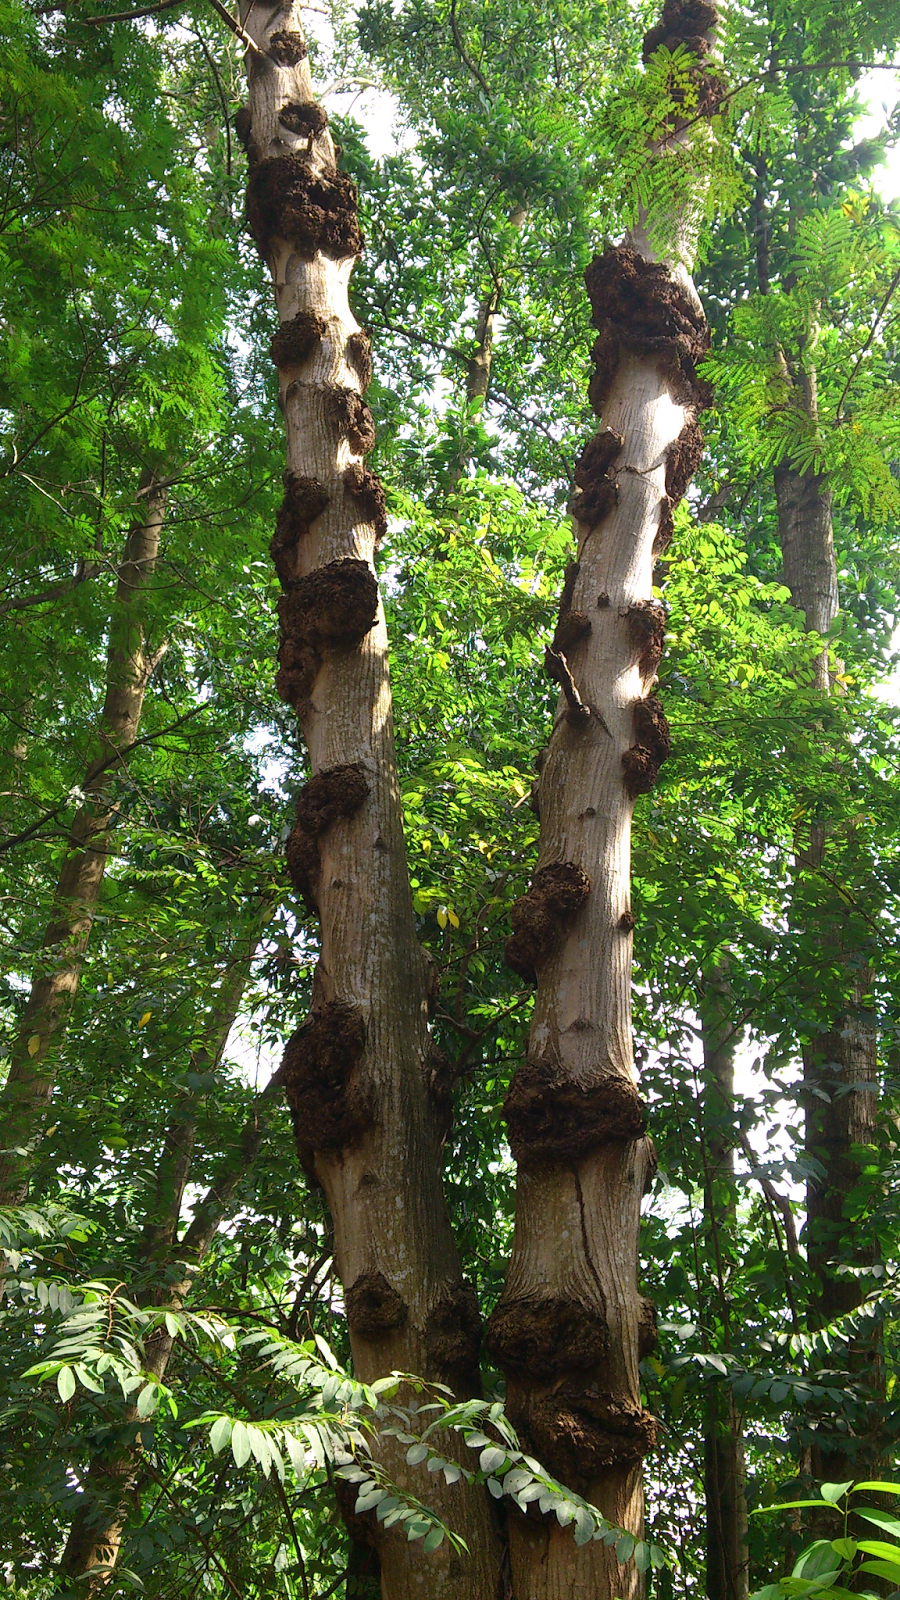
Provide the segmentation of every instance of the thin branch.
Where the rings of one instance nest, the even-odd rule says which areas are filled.
[[[84,22],[91,25],[104,25],[123,21],[134,20],[166,11],[184,3],[186,0],[158,0],[155,4],[129,11],[85,18]],[[64,9],[60,6],[52,9]]]
[[[92,784],[105,772],[118,766],[136,749],[159,740],[206,710],[206,706],[197,706],[165,727],[142,737],[114,752],[102,762],[91,769],[89,780]],[[66,795],[62,800],[43,814],[36,823],[18,833],[0,841],[0,854],[36,836],[47,823],[55,819],[71,802],[71,795]]]
[[[782,1194],[759,1170],[759,1164],[754,1151],[745,1133],[739,1130],[737,1134],[737,1142],[750,1166],[752,1176],[759,1185],[766,1197],[779,1211],[783,1219],[786,1241],[789,1254],[796,1259],[800,1259],[800,1252],[794,1217],[790,1199]]]
[[[493,98],[488,85],[478,66],[471,58],[466,50],[459,31],[456,13],[456,0],[450,0],[450,21],[455,45],[460,58],[478,83],[489,100]]]
[[[900,281],[900,268],[898,268],[877,313],[867,338],[859,354],[846,383],[836,410],[834,421],[836,425],[842,421],[843,407],[850,389],[858,373],[863,360],[871,347],[880,324]]]
[[[255,41],[246,32],[242,26],[219,0],[208,0],[212,7],[244,45],[246,49],[260,58],[264,57],[265,53]]]
[[[547,646],[545,650],[544,663],[547,674],[560,685],[568,705],[567,718],[571,721],[586,722],[591,717],[591,708],[584,703],[576,686],[565,655]]]
[[[79,562],[78,569],[75,574],[52,583],[43,590],[31,595],[5,601],[0,604],[0,616],[16,611],[28,609],[54,600],[71,592],[81,584],[97,575],[102,569],[102,563]]]
[[[232,147],[229,112],[224,90],[216,64],[203,36],[198,30],[197,36],[203,52],[214,78],[223,114],[223,122],[226,138],[226,170],[228,177],[232,177]]]

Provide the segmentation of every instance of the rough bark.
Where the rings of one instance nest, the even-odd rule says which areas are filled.
[[[507,1374],[509,1414],[528,1445],[558,1476],[586,1494],[611,1521],[640,1537],[643,1523],[642,1459],[654,1441],[655,1423],[642,1406],[638,1367],[641,1322],[648,1322],[637,1273],[639,1207],[654,1162],[634,1070],[631,1025],[632,914],[630,904],[630,829],[636,797],[652,788],[670,745],[665,715],[652,689],[662,650],[665,614],[652,598],[653,563],[672,535],[672,506],[682,497],[700,456],[699,411],[709,398],[695,371],[710,338],[684,255],[661,262],[643,226],[593,262],[586,275],[598,336],[589,398],[604,425],[575,466],[577,560],[570,566],[547,668],[563,690],[537,789],[541,826],[538,871],[530,891],[514,908],[507,960],[538,987],[526,1059],[514,1077],[506,1105],[510,1141],[518,1166],[514,1245],[502,1298],[487,1328],[490,1345]],[[641,1576],[601,1542],[578,1547],[553,1518],[512,1514],[509,1528],[514,1592],[531,1600],[601,1600],[640,1593]],[[713,6],[667,2],[662,22],[646,42],[674,45],[704,32],[716,22]],[[672,219],[682,250],[694,230],[691,217]]]
[[[177,1238],[184,1188],[189,1176],[198,1105],[196,1095],[187,1096],[185,1105],[173,1111],[164,1136],[155,1191],[142,1231],[139,1266],[159,1275],[147,1303],[176,1310],[185,1303],[196,1274],[237,1189],[251,1167],[265,1135],[265,1108],[274,1101],[278,1086],[273,1081],[260,1095],[234,1149],[223,1157],[212,1184],[195,1208],[194,1215],[180,1243]],[[85,1479],[83,1497],[69,1530],[59,1573],[77,1585],[77,1594],[101,1593],[118,1561],[126,1522],[138,1494],[141,1474],[141,1451],[132,1434],[138,1419],[136,1402],[127,1409],[122,1426],[92,1460]],[[193,1071],[213,1072],[219,1065],[253,968],[258,941],[273,912],[268,902],[232,963],[216,996],[205,1040],[192,1054]],[[144,1366],[149,1378],[163,1380],[175,1342],[164,1326],[149,1339]],[[171,1268],[177,1262],[182,1274],[171,1281]]]
[[[719,964],[704,982],[700,1005],[704,1060],[704,1095],[703,1110],[705,1159],[704,1190],[706,1229],[715,1264],[724,1352],[732,1350],[726,1259],[729,1241],[735,1241],[737,1225],[737,1196],[735,1178],[734,1060],[737,1036],[728,1002],[727,968]],[[707,1384],[704,1405],[704,1483],[706,1518],[706,1594],[709,1600],[746,1600],[749,1593],[748,1512],[746,1498],[746,1470],[742,1420],[728,1382]]]
[[[363,461],[375,438],[363,393],[371,374],[370,344],[348,308],[348,282],[361,245],[353,183],[339,172],[325,112],[314,100],[297,4],[243,6],[242,22],[257,48],[247,54],[250,110],[241,120],[249,159],[248,218],[262,257],[270,268],[280,323],[273,342],[287,436],[286,496],[271,549],[282,585],[279,693],[296,709],[314,776],[301,794],[288,857],[295,884],[320,913],[321,943],[311,1016],[287,1044],[283,1069],[301,1163],[324,1188],[335,1227],[335,1259],[347,1297],[354,1370],[365,1380],[399,1368],[442,1380],[466,1394],[477,1384],[478,1318],[473,1294],[463,1282],[440,1180],[442,1108],[431,1091],[437,1068],[427,1020],[428,976],[415,933],[393,743],[386,629],[374,573],[374,550],[385,523],[383,490]],[[399,1456],[389,1467],[432,1501],[466,1540],[472,1555],[461,1561],[445,1544],[430,1554],[370,1518],[386,1600],[494,1600],[501,1552],[491,1509],[482,1491],[423,1482]],[[376,1314],[365,1286],[384,1280],[394,1315]]]
[[[16,1203],[24,1193],[33,1150],[38,1141],[55,1082],[61,1038],[72,1007],[99,899],[117,813],[115,794],[118,775],[136,738],[147,684],[161,652],[148,653],[145,632],[146,598],[156,562],[167,493],[145,474],[141,486],[142,517],[129,530],[110,618],[105,697],[94,754],[81,785],[84,797],[74,817],[38,965],[11,1052],[9,1073],[0,1098],[0,1124],[4,1149],[0,1150],[0,1204]]]

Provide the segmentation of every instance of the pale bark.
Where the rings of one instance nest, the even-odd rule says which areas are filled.
[[[642,1407],[639,1376],[641,1334],[650,1320],[638,1286],[639,1207],[653,1164],[634,1068],[631,1023],[630,831],[635,797],[651,787],[668,749],[668,729],[652,688],[662,648],[663,614],[652,598],[653,563],[671,537],[672,505],[682,496],[700,454],[696,412],[708,399],[694,369],[708,342],[706,323],[688,272],[695,217],[670,217],[671,264],[658,261],[649,227],[642,226],[594,262],[586,275],[599,337],[590,396],[605,429],[586,448],[575,470],[577,561],[569,573],[548,668],[564,689],[537,787],[541,826],[538,871],[530,893],[515,907],[507,958],[524,975],[536,975],[537,993],[526,1061],[516,1072],[506,1105],[510,1140],[518,1165],[514,1244],[503,1294],[489,1324],[489,1340],[508,1377],[508,1411],[527,1444],[559,1477],[587,1495],[609,1520],[640,1538],[643,1526],[642,1458],[654,1441],[654,1421]],[[510,1517],[513,1592],[525,1600],[630,1600],[641,1592],[641,1575],[601,1542],[575,1546],[569,1531],[530,1510]],[[668,0],[662,23],[645,42],[673,46],[715,23],[713,6],[682,8]]]
[[[734,1067],[737,1036],[729,1004],[727,969],[723,963],[716,966],[704,983],[700,1001],[704,1062],[703,1134],[705,1155],[704,1192],[708,1240],[713,1255],[725,1354],[731,1352],[731,1323],[725,1253],[729,1242],[734,1249],[737,1225],[737,1195],[735,1178],[734,1093]],[[747,1600],[749,1588],[748,1517],[743,1422],[727,1380],[708,1383],[704,1400],[704,1485],[706,1516],[706,1600]]]
[[[147,593],[156,562],[166,502],[166,492],[146,473],[142,485],[142,517],[129,531],[110,618],[105,697],[95,751],[82,784],[83,798],[74,818],[38,966],[12,1048],[9,1073],[0,1098],[0,1201],[8,1205],[21,1199],[55,1081],[61,1037],[71,1011],[99,899],[117,813],[115,794],[118,776],[137,735],[146,688],[160,653],[148,653],[144,623]]]
[[[365,1380],[399,1368],[449,1382],[464,1393],[477,1383],[478,1317],[473,1295],[463,1283],[440,1178],[441,1069],[427,1029],[427,967],[415,933],[394,754],[385,621],[374,581],[374,553],[383,511],[376,479],[364,475],[363,459],[375,436],[360,393],[368,380],[368,345],[349,309],[347,287],[359,248],[354,191],[339,175],[325,116],[314,100],[297,4],[243,6],[242,23],[259,48],[248,56],[250,111],[245,131],[251,164],[248,210],[261,252],[271,271],[281,327],[274,343],[287,436],[286,498],[274,552],[283,587],[280,693],[294,705],[308,747],[313,777],[301,797],[288,860],[298,884],[319,909],[322,941],[310,1020],[288,1043],[283,1071],[301,1159],[323,1185],[334,1222],[336,1263],[345,1290],[354,1369]],[[495,1600],[501,1551],[491,1509],[484,1492],[425,1480],[398,1455],[388,1465],[465,1537],[471,1554],[460,1560],[445,1543],[431,1554],[371,1520],[385,1600]],[[360,601],[358,623],[347,627],[335,617],[352,581]],[[320,604],[317,584],[328,579],[332,597]]]
[[[182,1240],[177,1239],[184,1189],[189,1177],[198,1105],[195,1094],[172,1113],[164,1137],[153,1201],[149,1207],[141,1237],[140,1266],[162,1270],[177,1262],[182,1275],[174,1281],[160,1282],[150,1295],[149,1304],[178,1311],[188,1297],[195,1276],[238,1187],[250,1169],[264,1138],[266,1106],[273,1104],[278,1086],[273,1080],[259,1096],[234,1148],[223,1156],[211,1186],[199,1202]],[[127,1518],[139,1492],[142,1465],[140,1445],[122,1448],[114,1438],[91,1462],[84,1483],[84,1494],[72,1523],[60,1565],[60,1575],[78,1582],[76,1593],[92,1595],[103,1591],[119,1558]],[[252,972],[259,939],[272,914],[272,904],[267,902],[231,964],[215,998],[204,1043],[191,1054],[193,1071],[214,1072],[220,1063]],[[163,1381],[175,1341],[163,1325],[149,1338],[143,1367],[149,1377]],[[125,1431],[139,1420],[136,1403],[127,1408],[122,1426]],[[94,1580],[86,1576],[100,1568]]]

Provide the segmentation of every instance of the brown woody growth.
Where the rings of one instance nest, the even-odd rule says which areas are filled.
[[[514,903],[511,914],[514,935],[506,942],[505,957],[507,964],[529,982],[536,982],[538,968],[554,950],[562,938],[565,926],[583,904],[590,891],[590,881],[582,868],[573,863],[561,862],[544,867],[538,872],[528,893]]]
[[[313,1176],[316,1152],[341,1152],[354,1144],[366,1132],[371,1120],[371,1094],[359,1081],[356,1070],[365,1047],[365,1026],[360,1010],[345,1002],[333,1001],[314,1008],[306,1022],[293,1033],[285,1047],[281,1071],[286,1097],[291,1112],[299,1158],[308,1174]]]
[[[300,258],[311,261],[320,253],[334,260],[358,256],[363,249],[363,237],[358,223],[356,186],[349,177],[336,171],[330,176],[313,172],[305,157],[292,154],[259,161],[251,170],[247,191],[246,210],[248,224],[262,259],[267,260],[275,239],[287,241]]]
[[[345,487],[357,504],[358,512],[374,529],[376,546],[387,532],[387,517],[385,491],[381,482],[375,473],[362,464],[354,463],[345,470],[344,477]]]
[[[554,1295],[544,1299],[531,1298],[502,1302],[488,1321],[485,1333],[485,1344],[507,1372],[542,1378],[569,1370],[591,1370],[607,1358],[609,1347],[609,1330],[605,1319],[594,1309],[571,1297]]]
[[[292,882],[309,906],[315,904],[315,890],[320,868],[319,837],[338,821],[355,815],[369,795],[369,785],[361,763],[348,763],[325,770],[313,777],[299,792],[296,804],[296,820],[288,840],[286,852],[288,869]]]
[[[425,1330],[426,1347],[431,1364],[457,1392],[481,1394],[479,1363],[482,1334],[482,1322],[475,1290],[467,1281],[460,1280],[437,1302],[429,1315]]]
[[[325,320],[318,315],[305,311],[300,311],[292,318],[282,322],[270,341],[270,353],[273,363],[279,367],[300,366],[313,355],[326,328]]]
[[[617,502],[617,487],[609,469],[621,451],[623,443],[622,435],[608,429],[594,436],[584,449],[575,466],[574,481],[580,492],[572,501],[571,511],[576,520],[592,530],[612,511]]]
[[[297,708],[308,700],[322,652],[326,649],[354,649],[375,624],[378,611],[378,587],[376,578],[367,562],[350,557],[326,563],[292,585],[278,602],[281,637],[276,688],[280,697]]]
[[[613,1140],[636,1140],[646,1132],[646,1116],[642,1101],[632,1083],[618,1074],[604,1074],[592,1082],[571,1080],[553,1060],[527,1060],[517,1069],[504,1104],[510,1147],[519,1165],[528,1168],[578,1160],[587,1152]]]
[[[398,1292],[378,1270],[361,1274],[345,1293],[345,1310],[350,1331],[370,1339],[375,1339],[401,1326],[406,1322],[408,1311],[406,1303]]]
[[[671,752],[671,737],[668,723],[659,698],[653,694],[646,699],[636,701],[633,709],[636,743],[622,755],[626,787],[632,798],[651,791],[657,781],[660,767]]]
[[[542,1395],[533,1398],[521,1414],[515,1398],[509,1401],[509,1415],[520,1436],[528,1440],[538,1458],[566,1483],[582,1490],[598,1480],[609,1467],[639,1463],[656,1443],[656,1421],[648,1412],[585,1382],[562,1380]]]

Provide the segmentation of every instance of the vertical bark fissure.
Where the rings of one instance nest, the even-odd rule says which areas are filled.
[[[597,336],[589,398],[604,427],[584,449],[575,469],[577,557],[569,569],[547,668],[563,689],[536,793],[541,825],[538,869],[530,891],[513,909],[507,961],[538,986],[526,1057],[514,1076],[505,1107],[511,1147],[518,1163],[514,1244],[502,1297],[487,1326],[489,1344],[508,1377],[508,1412],[530,1450],[563,1480],[587,1495],[610,1521],[641,1537],[643,1521],[642,1459],[655,1440],[655,1423],[642,1404],[639,1374],[641,1330],[650,1320],[638,1286],[639,1205],[654,1163],[634,1067],[631,1027],[630,831],[635,799],[652,788],[671,743],[661,702],[652,691],[663,646],[664,612],[652,595],[653,565],[672,537],[672,508],[683,496],[701,455],[697,415],[710,398],[695,369],[709,345],[708,327],[688,270],[696,217],[671,217],[672,262],[658,259],[647,219],[595,261],[585,274]],[[629,1600],[640,1592],[641,1575],[600,1541],[576,1547],[569,1531],[530,1509],[509,1519],[514,1593],[532,1600]],[[661,22],[645,40],[645,52],[686,43],[701,58],[717,15],[705,0],[667,0]],[[698,65],[698,83],[711,94],[714,80]]]
[[[737,1038],[728,1000],[727,966],[721,962],[704,982],[700,1005],[704,1061],[703,1133],[705,1154],[705,1206],[708,1228],[715,1242],[724,1351],[731,1352],[731,1332],[724,1255],[720,1241],[725,1230],[734,1240],[737,1226],[737,1195],[735,1175],[734,1094],[734,1068]],[[728,1381],[708,1382],[704,1398],[704,1479],[706,1518],[706,1592],[709,1600],[746,1600],[749,1593],[748,1515],[746,1497],[746,1468],[742,1420]]]
[[[142,516],[129,530],[110,618],[104,703],[99,723],[96,749],[82,784],[83,799],[74,817],[35,976],[11,1050],[9,1074],[0,1098],[0,1203],[17,1203],[25,1191],[33,1148],[38,1141],[55,1082],[60,1043],[74,1000],[99,900],[117,813],[114,790],[124,755],[137,736],[146,688],[161,652],[147,653],[144,609],[157,558],[167,494],[148,473],[141,483]]]
[[[149,1295],[148,1304],[178,1311],[189,1295],[194,1278],[237,1189],[254,1161],[264,1137],[264,1107],[274,1101],[277,1085],[272,1083],[260,1094],[233,1150],[223,1157],[210,1188],[196,1206],[193,1218],[181,1241],[176,1240],[184,1190],[189,1177],[195,1125],[198,1113],[197,1093],[188,1097],[188,1103],[172,1112],[164,1136],[157,1182],[141,1235],[140,1266],[154,1270],[158,1278]],[[109,1570],[103,1570],[92,1580],[87,1576],[96,1569],[114,1569],[120,1555],[127,1518],[139,1492],[142,1469],[142,1446],[130,1436],[139,1418],[136,1401],[127,1408],[122,1427],[92,1459],[85,1477],[83,1497],[71,1524],[60,1566],[61,1575],[79,1581],[78,1593],[99,1593],[109,1582]],[[192,1054],[192,1069],[208,1072],[218,1068],[251,975],[262,931],[271,919],[273,906],[268,902],[232,962],[215,999],[204,1042]],[[175,1341],[163,1325],[148,1339],[144,1367],[148,1377],[163,1381]],[[173,1276],[172,1269],[177,1262],[180,1273]]]
[[[364,461],[374,442],[374,422],[362,396],[372,372],[369,342],[350,311],[347,284],[362,246],[354,185],[338,168],[326,114],[314,98],[298,4],[244,4],[242,22],[259,49],[248,57],[249,107],[239,125],[249,158],[248,221],[272,279],[280,326],[272,341],[287,435],[286,493],[271,549],[282,588],[279,693],[295,710],[310,754],[312,778],[300,795],[287,858],[294,883],[320,915],[321,942],[310,1017],[288,1042],[282,1071],[302,1165],[324,1188],[334,1223],[336,1265],[345,1290],[354,1370],[366,1381],[398,1368],[442,1380],[462,1394],[478,1386],[479,1320],[473,1292],[463,1281],[441,1183],[441,1108],[432,1101],[435,1057],[428,1027],[428,975],[415,932],[394,753],[386,628],[374,570],[376,544],[386,525],[384,490]],[[484,1492],[429,1479],[429,1498],[467,1542],[471,1555],[463,1561],[445,1543],[431,1554],[368,1517],[380,1559],[382,1591],[391,1600],[427,1594],[437,1600],[494,1600],[501,1555],[492,1511]],[[420,1494],[425,1485],[386,1445],[388,1467]]]

